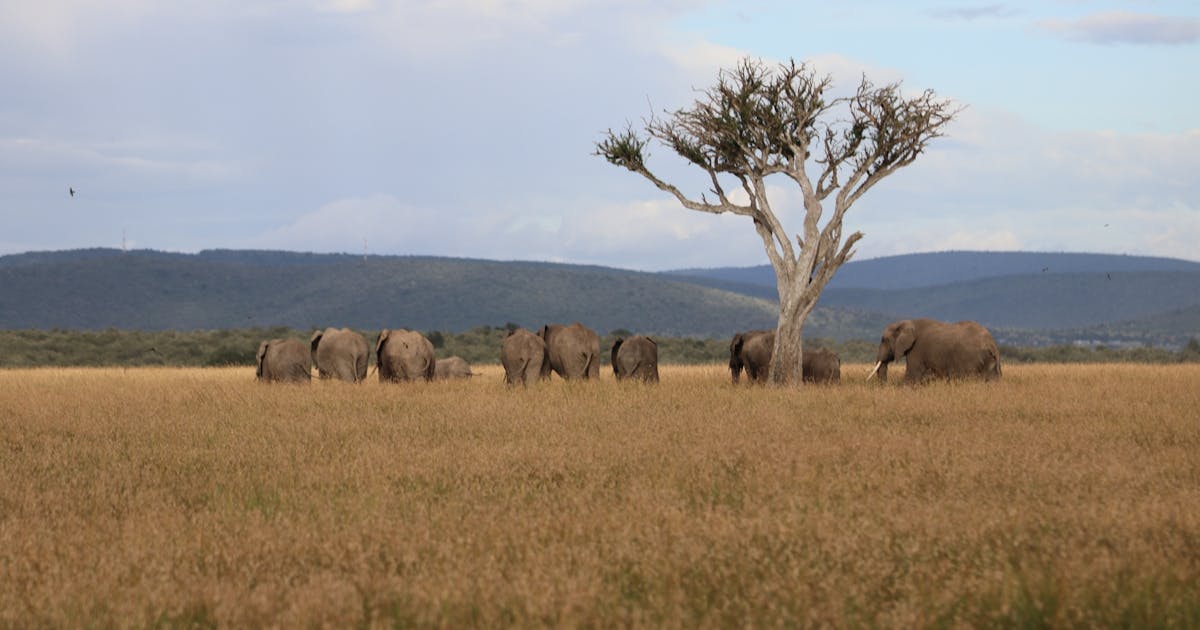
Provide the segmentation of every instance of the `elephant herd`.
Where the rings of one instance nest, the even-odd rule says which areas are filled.
[[[260,344],[256,357],[256,377],[262,381],[302,382],[311,380],[312,367],[316,366],[320,379],[331,378],[354,383],[365,381],[368,375],[369,350],[366,339],[360,334],[347,328],[327,328],[313,333],[308,348],[299,340],[287,338],[264,341]],[[385,329],[380,332],[375,342],[376,362],[380,382],[465,378],[473,375],[468,363],[458,356],[435,360],[432,343],[419,332],[402,329],[391,330]]]
[[[551,324],[545,325],[536,333],[520,328],[510,331],[502,341],[500,356],[505,372],[505,383],[526,385],[548,377],[553,372],[568,380],[599,378],[600,338],[594,331],[577,322],[571,325]],[[626,338],[617,337],[611,349],[610,360],[616,379],[630,379],[653,383],[659,380],[657,343],[650,337],[634,335]]]
[[[915,384],[934,379],[981,378],[986,381],[998,380],[1002,373],[998,347],[989,331],[977,322],[969,321],[949,323],[928,319],[911,319],[890,323],[882,334],[875,365],[867,380],[877,377],[886,382],[889,363],[902,359],[906,361],[905,383]],[[743,368],[752,381],[765,382],[769,371],[775,338],[775,331],[758,330],[736,334],[731,341],[729,365],[733,383],[738,383]],[[840,383],[840,358],[831,351],[821,349],[803,353],[802,378],[804,382],[825,383]]]
[[[868,377],[886,381],[889,363],[902,359],[906,361],[905,382],[918,383],[937,378],[980,378],[990,381],[1001,377],[999,350],[989,330],[974,321],[947,323],[929,319],[912,319],[892,323],[885,328],[878,348],[876,365]],[[571,325],[549,324],[534,332],[521,328],[511,330],[501,342],[500,357],[508,385],[526,385],[548,378],[552,371],[567,380],[599,378],[600,338],[594,331],[577,322]],[[264,381],[302,382],[311,380],[311,368],[316,366],[319,377],[358,383],[367,379],[369,350],[365,337],[349,329],[328,328],[314,333],[307,348],[297,339],[275,339],[261,342],[257,355],[257,379]],[[375,340],[376,367],[380,383],[469,377],[473,374],[468,363],[459,357],[436,360],[432,343],[422,333],[404,329],[384,329]],[[735,334],[730,343],[729,367],[733,384],[738,383],[743,369],[752,382],[766,382],[775,342],[775,331],[756,330]],[[659,381],[657,344],[651,337],[637,335],[615,339],[609,357],[615,378],[655,383]],[[803,353],[802,377],[805,382],[829,384],[840,383],[841,360],[826,348]]]
[[[524,385],[547,378],[552,371],[569,380],[599,378],[599,335],[579,323],[569,325],[548,324],[536,333],[523,329],[511,330],[501,344],[501,362],[505,369],[506,383]],[[369,346],[361,334],[347,328],[327,328],[313,333],[308,346],[295,339],[274,339],[261,342],[256,356],[258,380],[269,382],[309,382],[314,365],[321,379],[331,378],[354,383],[365,381],[368,375]],[[376,368],[380,382],[393,382],[461,378],[473,376],[470,365],[460,357],[435,359],[433,344],[420,332],[404,329],[384,329],[378,335],[375,342]],[[657,345],[650,337],[636,335],[617,339],[612,348],[611,360],[616,378],[658,382]]]

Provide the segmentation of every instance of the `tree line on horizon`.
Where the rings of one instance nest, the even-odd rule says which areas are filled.
[[[313,331],[282,327],[187,331],[145,331],[110,329],[98,331],[63,330],[0,330],[0,368],[67,367],[126,367],[159,366],[195,367],[254,366],[257,346],[262,340],[291,337],[307,343]],[[1200,339],[1193,338],[1179,351],[1153,347],[1120,348],[1101,346],[1056,345],[1043,347],[999,346],[1004,364],[1039,363],[1087,363],[1124,362],[1169,364],[1200,362]],[[462,332],[422,331],[433,344],[438,357],[460,356],[472,364],[498,364],[500,343],[507,332],[518,325],[511,323],[497,326],[481,326]],[[661,364],[692,365],[728,362],[730,338],[656,337]],[[876,343],[865,340],[838,342],[826,339],[811,339],[811,348],[826,348],[838,354],[844,363],[871,363],[875,354]],[[617,337],[630,337],[630,330],[615,329],[601,336],[602,360],[607,366],[609,349]],[[378,331],[360,330],[371,346]]]

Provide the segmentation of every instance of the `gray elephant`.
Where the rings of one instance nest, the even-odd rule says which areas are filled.
[[[330,328],[320,331],[315,331],[310,340],[310,347],[313,364],[317,367],[319,377],[323,379],[332,378],[355,383],[362,382],[367,376],[369,349],[366,339],[360,334],[348,328]]]
[[[438,380],[444,380],[468,378],[474,375],[468,362],[460,357],[456,356],[436,360],[435,365],[434,378]]]
[[[635,335],[625,339],[618,337],[611,348],[611,362],[615,376],[618,380],[628,378],[639,380],[649,383],[655,383],[659,382],[657,344],[653,339],[645,336]]]
[[[501,362],[505,370],[505,380],[508,385],[520,384],[526,386],[535,381],[549,377],[550,366],[545,341],[539,336],[522,327],[508,332],[501,344]]]
[[[754,330],[735,334],[730,343],[730,359],[729,364],[732,382],[736,385],[740,380],[741,372],[745,369],[747,375],[752,382],[766,382],[773,352],[774,336],[774,331],[764,330]]]
[[[551,324],[544,325],[538,334],[545,342],[551,369],[566,380],[583,379],[598,379],[600,358],[599,351],[599,336],[592,330],[577,322],[571,325]]]
[[[433,380],[436,365],[432,343],[422,333],[405,329],[384,330],[380,332],[376,342],[376,350],[379,379],[380,383],[418,380]]]
[[[283,382],[306,383],[311,381],[311,367],[309,351],[301,341],[289,338],[264,341],[259,346],[256,357],[257,361],[256,374],[257,379],[264,382]]]
[[[1001,375],[1000,351],[991,334],[986,328],[974,321],[964,321],[949,323],[928,319],[912,319],[895,322],[885,327],[877,354],[877,362],[868,379],[878,374],[881,381],[886,381],[888,364],[902,358],[906,359],[905,383],[918,383],[937,378],[981,378],[988,381],[999,379]]]
[[[733,384],[738,383],[743,368],[752,382],[765,383],[768,377],[772,358],[776,331],[764,330],[755,330],[736,334],[731,341],[729,365]],[[826,384],[840,384],[840,358],[833,351],[818,348],[804,351],[802,359],[802,380],[807,383]]]
[[[827,349],[819,348],[817,349],[804,351],[802,362],[802,377],[805,382],[824,384],[840,384],[840,359],[837,354]]]

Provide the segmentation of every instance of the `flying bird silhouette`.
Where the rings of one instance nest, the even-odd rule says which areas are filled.
[[[1049,269],[1048,267],[1044,267],[1040,270],[1043,272],[1049,271],[1047,270]]]
[[[74,197],[76,193],[76,191],[72,188],[74,187],[69,187],[69,193],[71,197]]]

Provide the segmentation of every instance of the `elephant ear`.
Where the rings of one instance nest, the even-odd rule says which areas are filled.
[[[731,369],[741,370],[743,366],[741,358],[741,353],[745,339],[744,333],[736,333],[730,343],[730,358],[729,365]]]
[[[324,335],[324,331],[316,330],[310,338],[310,352],[313,362],[316,363],[318,347]]]
[[[646,336],[648,337],[644,337],[656,348],[657,348],[657,343],[653,338]]]
[[[383,329],[379,334],[375,345],[375,349],[377,361],[377,365],[382,365],[381,350],[390,333],[389,329]]]
[[[904,321],[897,329],[894,342],[894,355],[897,360],[902,357],[906,356],[915,343],[915,327],[911,321]]]
[[[262,378],[263,368],[263,361],[267,350],[269,346],[269,341],[262,341],[258,349],[256,355],[256,377]]]

